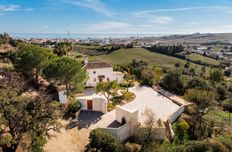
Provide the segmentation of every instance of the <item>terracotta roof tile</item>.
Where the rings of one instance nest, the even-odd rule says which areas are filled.
[[[90,69],[103,68],[108,68],[113,66],[109,64],[104,62],[89,62],[83,67],[86,69]]]

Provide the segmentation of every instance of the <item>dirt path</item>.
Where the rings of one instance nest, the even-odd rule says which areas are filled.
[[[61,129],[61,133],[52,133],[57,137],[52,137],[47,143],[44,148],[45,152],[80,152],[84,151],[85,146],[88,144],[89,140],[88,138],[89,136],[90,131],[88,129],[84,129],[78,130],[77,127],[72,128],[74,129],[69,129],[67,130],[64,128]]]

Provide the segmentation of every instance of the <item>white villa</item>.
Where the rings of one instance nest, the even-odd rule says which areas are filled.
[[[86,83],[84,84],[88,87],[96,87],[99,82],[112,81],[117,81],[119,83],[123,80],[124,74],[121,72],[119,72],[113,71],[113,69],[112,65],[109,64],[104,62],[88,62],[86,59],[84,67],[88,73],[88,77],[89,77]]]
[[[178,117],[184,112],[186,107],[189,103],[178,97],[162,89],[156,90],[153,88],[142,86],[136,86],[128,89],[137,96],[134,100],[121,106],[117,106],[113,111],[107,112],[107,106],[108,102],[106,98],[101,94],[97,94],[95,88],[86,88],[81,96],[75,97],[81,104],[81,109],[88,114],[84,117],[89,117],[91,121],[91,112],[93,115],[99,112],[103,115],[98,119],[91,122],[88,126],[90,130],[98,128],[101,128],[110,133],[116,137],[121,141],[124,141],[134,135],[139,131],[143,131],[146,126],[146,118],[143,113],[147,108],[153,111],[156,115],[160,123],[157,122],[158,125],[153,128],[155,132],[152,136],[153,138],[158,139],[173,138],[174,135],[171,124],[175,122]],[[124,74],[120,72],[113,71],[113,67],[109,64],[104,62],[88,62],[86,59],[84,67],[88,73],[88,79],[85,85],[88,87],[95,87],[99,82],[112,81],[116,81],[119,83],[123,80]],[[62,102],[66,101],[66,98],[62,96],[65,92],[60,92],[60,99]],[[79,120],[83,123],[87,120]]]

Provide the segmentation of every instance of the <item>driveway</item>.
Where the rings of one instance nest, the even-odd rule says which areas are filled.
[[[166,121],[168,117],[169,116],[180,108],[180,106],[179,106],[166,97],[151,89],[153,88],[136,86],[137,87],[130,88],[129,91],[133,92],[136,96],[136,98],[131,102],[122,106],[128,109],[133,110],[138,109],[139,113],[139,122],[143,123],[145,118],[144,119],[143,113],[146,108],[148,108],[152,110],[156,115],[159,120],[159,118],[165,121]],[[100,120],[92,125],[91,125],[89,129],[104,128],[110,125],[115,119],[115,110],[114,110],[102,116]]]
[[[78,121],[77,119],[78,125],[78,129],[87,128],[88,128],[95,123],[101,120],[103,115],[104,114],[100,112],[86,111],[81,111],[78,117]]]

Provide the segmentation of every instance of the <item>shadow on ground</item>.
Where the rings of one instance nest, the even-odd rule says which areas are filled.
[[[77,119],[77,123],[78,129],[87,128],[88,128],[93,124],[97,123],[100,119],[101,120],[102,115],[103,117],[103,113],[99,112],[89,111],[81,111]]]

